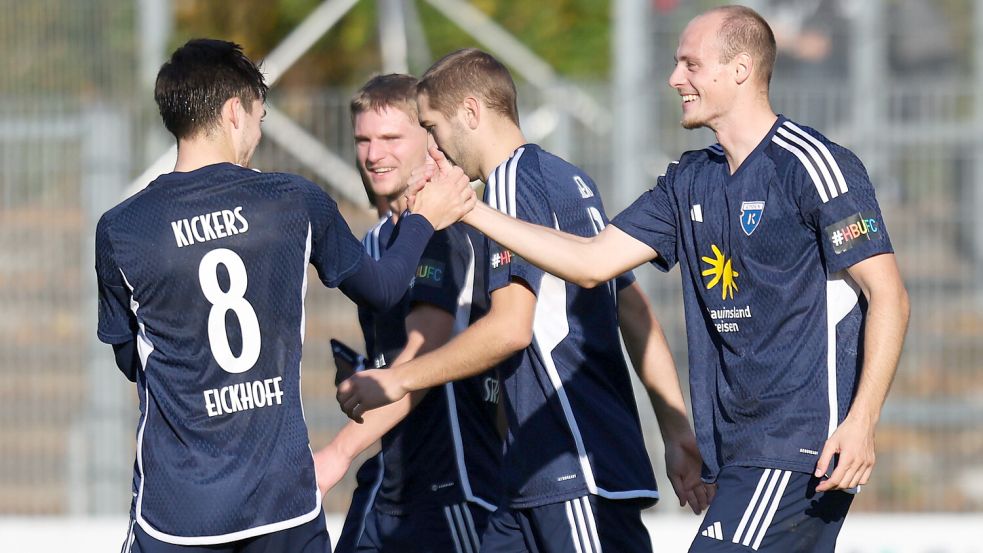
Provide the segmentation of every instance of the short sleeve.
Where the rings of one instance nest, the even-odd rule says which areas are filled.
[[[104,215],[97,224],[95,250],[98,297],[98,323],[97,336],[103,342],[109,344],[121,344],[134,339],[137,331],[135,317],[129,308],[131,295],[118,264],[108,230],[109,223]]]
[[[325,192],[311,182],[305,182],[303,187],[306,206],[310,217],[311,239],[311,250],[310,263],[315,267],[322,282],[329,287],[336,287],[357,269],[363,257],[368,258],[361,244],[352,233],[347,223],[341,215],[334,200]]]
[[[418,264],[409,297],[411,304],[420,303],[429,303],[452,315],[456,314],[458,297],[467,277],[468,265],[453,234],[453,227],[435,233],[428,243]]]
[[[508,171],[500,183],[497,178],[494,186],[485,187],[489,205],[515,218],[535,224],[553,228],[555,223],[544,188],[545,182],[538,164],[521,159],[513,171]],[[515,254],[489,240],[489,292],[505,287],[515,279],[522,279],[537,296],[544,272]]]
[[[894,252],[870,179],[861,161],[851,152],[831,142],[827,147],[829,155],[823,155],[827,166],[809,171],[799,163],[795,165],[791,177],[800,188],[800,208],[804,220],[817,234],[828,272],[835,273],[875,255]]]
[[[639,197],[628,207],[614,218],[611,224],[635,239],[647,245],[656,251],[658,255],[651,263],[661,270],[668,271],[677,263],[677,218],[670,190],[676,164],[671,164],[665,175],[659,178],[656,186]]]

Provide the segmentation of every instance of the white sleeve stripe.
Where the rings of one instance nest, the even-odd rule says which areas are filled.
[[[804,152],[799,148],[793,146],[781,138],[777,134],[773,137],[773,141],[780,146],[795,155],[800,161],[811,177],[819,195],[823,203],[829,202],[829,196],[824,185],[816,171],[812,162]]]
[[[777,132],[803,150],[822,176],[822,183],[828,191],[830,199],[836,197],[840,194],[840,190],[832,176],[826,162],[812,144],[783,128],[779,128]]]
[[[846,181],[834,157],[825,144],[810,134],[806,132],[790,121],[786,121],[784,125],[788,128],[796,132],[815,145],[816,148],[821,151],[827,162],[830,166],[836,178],[836,183],[840,188],[840,193],[846,193],[848,190]]]

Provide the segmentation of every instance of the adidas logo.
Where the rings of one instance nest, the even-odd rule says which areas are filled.
[[[701,532],[701,535],[706,537],[713,538],[719,540],[723,540],[724,538],[721,525],[719,521],[709,526]]]

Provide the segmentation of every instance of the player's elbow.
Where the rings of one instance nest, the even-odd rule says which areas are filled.
[[[500,344],[503,350],[508,354],[523,350],[531,344],[533,336],[532,325],[527,325],[513,324],[501,328],[498,334],[501,337]]]

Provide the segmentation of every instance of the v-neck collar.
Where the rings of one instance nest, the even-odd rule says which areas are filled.
[[[726,151],[724,154],[724,165],[728,173],[727,178],[728,183],[738,179],[747,166],[751,165],[753,162],[771,142],[772,138],[779,128],[787,120],[783,115],[778,114],[775,122],[768,132],[751,152],[743,161],[733,174],[729,174],[729,164],[726,158]]]

